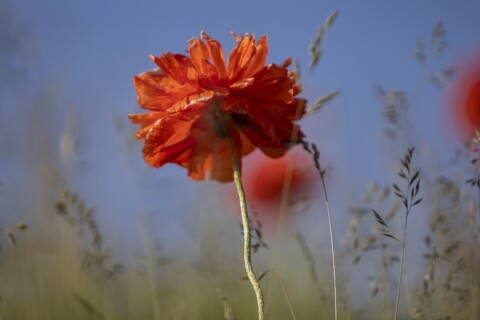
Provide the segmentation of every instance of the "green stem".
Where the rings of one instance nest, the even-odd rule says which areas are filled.
[[[404,256],[405,250],[406,237],[407,225],[408,218],[409,208],[407,208],[404,227],[402,245],[401,258],[400,265],[400,269],[397,287],[397,292],[395,309],[394,320],[396,320],[397,319],[399,303],[400,297],[401,285],[403,273]]]
[[[251,236],[246,197],[240,175],[240,171],[238,157],[232,138],[228,135],[228,139],[232,156],[234,179],[239,197],[240,203],[242,222],[244,237],[244,260],[246,272],[254,290],[256,295],[258,311],[258,320],[264,320],[264,310],[263,293],[252,267],[251,256]]]
[[[335,254],[334,248],[333,231],[331,217],[331,213],[328,198],[324,176],[324,172],[321,167],[320,162],[320,154],[318,149],[316,145],[312,144],[313,153],[312,154],[314,158],[315,166],[321,178],[322,186],[323,187],[326,206],[328,219],[330,238],[331,248],[332,262],[333,278],[334,300],[334,319],[336,320],[338,319],[337,296],[336,273]]]
[[[420,181],[418,177],[419,173],[418,169],[411,177],[410,164],[411,158],[413,154],[414,148],[409,148],[408,153],[402,161],[402,165],[407,169],[408,175],[407,175],[400,169],[399,175],[406,180],[407,184],[405,194],[404,196],[402,192],[400,192],[401,199],[402,197],[405,208],[405,219],[403,232],[401,256],[400,265],[400,269],[398,278],[397,289],[396,302],[395,307],[394,320],[396,320],[398,316],[398,312],[399,306],[403,272],[403,268],[405,257],[406,237],[408,221],[408,218],[411,208],[419,203],[421,199],[415,201],[415,198],[419,190],[419,186]],[[417,181],[417,185],[414,187],[415,180]],[[394,183],[394,188],[399,188]]]
[[[334,319],[337,320],[337,294],[336,275],[335,252],[334,250],[333,231],[331,219],[331,214],[329,204],[324,177],[323,172],[320,172],[321,179],[324,192],[326,206],[328,219],[330,238],[331,247],[332,263],[333,274],[334,304]]]

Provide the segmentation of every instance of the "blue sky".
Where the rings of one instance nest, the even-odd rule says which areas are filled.
[[[419,37],[427,41],[434,24],[443,21],[447,32],[448,50],[426,66],[427,70],[435,70],[457,64],[460,58],[479,45],[480,3],[476,1],[193,1],[56,1],[52,0],[32,1],[17,0],[10,3],[16,24],[27,31],[33,53],[24,64],[25,80],[12,91],[3,90],[1,121],[21,146],[10,162],[4,160],[1,180],[12,179],[16,176],[10,172],[27,172],[34,161],[17,162],[21,154],[40,137],[29,131],[33,116],[44,122],[52,140],[52,158],[61,163],[59,144],[66,131],[65,119],[72,110],[76,118],[75,134],[82,142],[72,164],[63,164],[62,172],[68,184],[77,189],[107,220],[115,216],[116,227],[109,230],[116,237],[120,237],[131,229],[140,213],[160,209],[168,224],[179,225],[187,217],[185,195],[197,195],[203,184],[188,180],[183,169],[169,165],[159,170],[147,168],[138,152],[128,152],[123,139],[135,128],[126,121],[126,114],[139,111],[131,77],[154,66],[147,56],[168,51],[181,52],[185,50],[188,39],[203,30],[221,42],[225,51],[229,51],[234,43],[230,31],[268,35],[270,49],[269,62],[281,62],[288,56],[300,58],[305,95],[312,103],[316,98],[337,89],[341,90],[342,94],[323,110],[302,122],[309,139],[319,145],[325,158],[332,163],[333,200],[356,194],[371,180],[384,182],[390,168],[381,132],[384,127],[380,105],[372,90],[377,83],[387,90],[405,91],[414,97],[410,102],[409,117],[413,125],[408,141],[440,155],[439,161],[447,161],[455,141],[446,132],[442,109],[445,103],[445,89],[433,86],[424,76],[425,70],[414,60],[412,52]],[[310,41],[327,16],[336,9],[341,13],[323,42],[323,57],[315,70],[308,71]],[[44,96],[49,91],[53,97],[48,107],[32,112],[34,100]],[[126,128],[121,135],[111,119],[123,119]],[[21,189],[29,180],[25,177],[16,187]],[[397,150],[394,157],[402,156],[404,150]],[[79,169],[76,165],[82,161],[86,164]]]

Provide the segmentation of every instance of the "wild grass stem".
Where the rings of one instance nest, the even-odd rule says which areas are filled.
[[[333,277],[334,305],[334,319],[336,320],[338,319],[337,296],[336,269],[335,258],[334,242],[333,237],[333,230],[331,218],[331,212],[329,204],[327,191],[324,177],[325,171],[321,169],[320,160],[320,154],[318,149],[316,145],[311,143],[315,165],[315,166],[321,178],[322,186],[324,193],[325,201],[327,212],[329,228],[332,262]],[[309,150],[308,146],[304,145],[308,151]]]
[[[406,236],[408,217],[409,209],[408,207],[406,214],[403,233],[402,244],[401,257],[400,264],[400,268],[397,287],[396,301],[395,308],[394,319],[396,320],[398,315],[399,300],[400,296],[401,289],[401,285],[403,273],[404,256],[405,250]]]
[[[412,207],[418,205],[422,200],[422,198],[418,199],[416,198],[420,190],[420,185],[419,170],[411,170],[411,162],[413,155],[415,149],[413,147],[408,149],[407,153],[401,162],[401,167],[398,174],[400,178],[404,179],[407,184],[405,194],[401,191],[397,184],[394,183],[393,187],[397,196],[402,199],[403,204],[405,208],[405,219],[402,239],[401,244],[402,249],[401,251],[400,268],[397,286],[396,302],[395,307],[394,320],[396,320],[398,316],[398,311],[400,299],[401,286],[402,282],[404,260],[405,254],[406,238],[408,219],[409,214]]]

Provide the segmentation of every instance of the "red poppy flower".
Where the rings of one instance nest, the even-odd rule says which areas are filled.
[[[465,59],[465,63],[458,70],[457,78],[454,83],[451,103],[453,107],[452,111],[454,117],[457,121],[457,126],[458,130],[462,136],[470,136],[478,129],[480,129],[480,58],[477,51],[477,55],[473,58]]]
[[[286,202],[288,215],[291,216],[292,211],[299,211],[314,198],[318,192],[317,188],[318,175],[312,159],[310,155],[305,153],[301,148],[290,152],[284,156],[277,159],[272,159],[259,154],[247,161],[244,173],[244,180],[246,193],[249,203],[255,210],[259,218],[264,225],[274,225],[280,212],[282,201],[282,196],[287,197]],[[286,181],[289,181],[288,194],[283,194]]]
[[[160,167],[167,163],[174,163],[188,169],[189,178],[202,181],[208,173],[212,179],[224,182],[233,180],[232,158],[227,137],[231,136],[240,159],[257,147],[270,157],[281,157],[293,143],[297,143],[304,135],[293,121],[300,119],[304,114],[306,101],[295,97],[301,91],[292,74],[287,69],[291,61],[287,59],[282,65],[270,64],[265,66],[268,48],[267,39],[264,35],[256,42],[252,34],[241,35],[233,34],[236,44],[225,63],[223,51],[219,43],[203,32],[201,38],[193,38],[189,40],[188,56],[170,53],[162,54],[158,57],[150,57],[158,68],[144,72],[134,78],[134,83],[140,107],[149,111],[148,113],[128,115],[133,123],[142,125],[136,134],[137,139],[144,140],[143,155],[145,162],[154,167]]]

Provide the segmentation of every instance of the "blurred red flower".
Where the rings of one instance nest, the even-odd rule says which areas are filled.
[[[317,187],[318,177],[318,173],[314,165],[312,157],[301,149],[294,149],[283,157],[276,159],[272,159],[259,154],[247,162],[243,175],[247,199],[263,224],[272,225],[278,220],[282,203],[282,197],[285,197],[284,202],[286,212],[290,218],[294,212],[301,211],[310,204],[313,199],[318,193]],[[283,194],[285,188],[287,194]]]
[[[474,57],[465,59],[463,64],[458,68],[456,78],[453,84],[453,89],[450,101],[452,108],[452,115],[456,120],[457,129],[463,137],[469,137],[478,129],[480,129],[480,51],[477,51]]]
[[[144,72],[133,78],[140,108],[149,110],[149,113],[128,115],[133,123],[142,125],[136,134],[137,139],[144,140],[143,155],[145,162],[154,167],[160,167],[167,163],[175,163],[188,169],[189,178],[202,181],[208,173],[211,179],[226,182],[233,180],[233,171],[232,158],[227,137],[232,137],[240,159],[257,147],[270,157],[279,157],[285,154],[289,147],[304,136],[293,121],[298,120],[304,115],[306,101],[295,97],[301,91],[293,75],[287,68],[291,62],[289,58],[282,65],[270,64],[265,66],[268,48],[267,39],[264,35],[256,42],[252,34],[240,35],[233,33],[236,45],[230,53],[226,65],[221,45],[202,31],[201,38],[193,38],[189,40],[188,57],[181,54],[166,53],[156,57],[150,57],[159,68]]]

